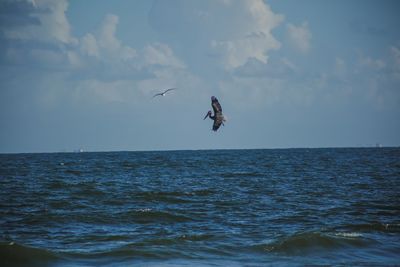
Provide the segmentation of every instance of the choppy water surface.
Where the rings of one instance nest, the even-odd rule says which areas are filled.
[[[400,148],[379,148],[374,149],[312,149],[139,152],[35,154],[0,155],[0,258],[2,266],[176,266],[249,266],[323,264],[330,265],[400,265]]]

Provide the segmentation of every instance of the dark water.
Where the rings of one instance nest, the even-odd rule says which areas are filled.
[[[212,151],[81,153],[0,155],[0,266],[231,266],[342,265],[347,266],[400,265],[400,148],[395,148],[358,149],[218,150]]]

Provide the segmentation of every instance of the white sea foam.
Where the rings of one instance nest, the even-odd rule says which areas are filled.
[[[339,232],[334,234],[337,236],[349,238],[352,238],[364,236],[360,233],[354,232]]]
[[[137,211],[142,212],[149,212],[153,210],[149,208],[143,208],[145,209],[140,209]]]

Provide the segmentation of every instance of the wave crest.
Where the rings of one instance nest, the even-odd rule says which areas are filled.
[[[49,251],[44,249],[36,248],[31,247],[17,244],[13,242],[7,242],[9,243],[2,242],[0,245],[0,256],[3,266],[43,266],[52,262],[54,262],[60,259],[59,256]]]
[[[309,233],[302,233],[296,234],[278,241],[273,242],[263,247],[263,249],[267,251],[288,254],[301,254],[325,251],[352,248],[364,248],[369,246],[373,241],[362,236],[362,234],[356,233],[346,233],[342,232],[338,233],[322,233],[313,232]]]

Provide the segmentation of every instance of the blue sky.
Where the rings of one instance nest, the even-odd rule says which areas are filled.
[[[400,3],[396,1],[347,0],[329,1],[307,0],[206,0],[202,1],[178,0],[57,1],[43,0],[3,0],[0,4],[0,152],[46,152],[71,151],[81,148],[87,151],[195,149],[373,146],[377,143],[387,146],[400,146]],[[228,121],[217,133],[211,131],[212,120],[203,121],[204,115],[211,109],[210,98],[213,94],[219,98]],[[179,88],[165,97],[152,99],[153,94],[171,87]]]

